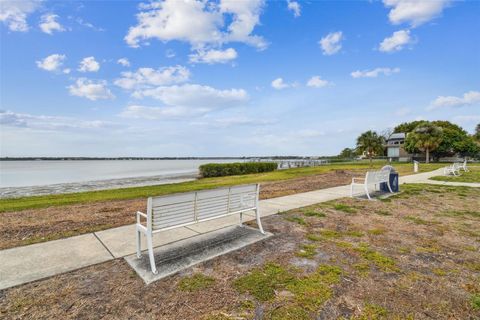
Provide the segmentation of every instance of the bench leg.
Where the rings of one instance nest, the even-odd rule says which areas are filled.
[[[350,187],[350,195],[353,199],[353,184],[351,184]]]
[[[366,185],[365,183],[364,188],[368,199],[371,200],[371,198],[369,192],[367,183]]]
[[[393,194],[393,190],[392,189],[389,181],[387,181],[387,186],[391,194],[392,192]]]
[[[153,274],[158,274],[158,272],[156,268],[153,251],[153,241],[152,236],[151,234],[147,234],[147,244],[149,257],[151,268]]]
[[[239,225],[242,226],[243,224],[243,212],[240,212],[239,216],[240,222],[239,220]]]
[[[260,214],[258,206],[255,211],[256,211],[256,221],[259,229],[262,234],[266,234],[265,233],[262,226],[260,218]]]
[[[136,233],[136,250],[137,258],[141,258],[141,233],[137,228]]]

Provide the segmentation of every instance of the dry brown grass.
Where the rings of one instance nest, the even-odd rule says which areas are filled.
[[[480,311],[474,307],[480,292],[480,189],[434,186],[411,186],[403,193],[386,201],[372,201],[345,199],[291,211],[264,219],[264,227],[276,235],[268,240],[199,265],[146,287],[123,260],[119,259],[0,292],[0,318],[11,319],[51,318],[78,319],[254,319],[479,319]],[[255,271],[262,281],[260,270],[270,263],[277,265],[276,275],[288,272],[288,278],[277,276],[278,281],[288,281],[283,285],[267,278],[263,284],[265,290],[274,289],[274,295],[262,300],[256,299],[262,292],[250,295],[248,283],[241,283],[245,276]],[[179,288],[183,278],[198,274],[213,278],[202,290],[186,291]],[[325,281],[326,275],[314,276],[324,265],[342,270],[339,281]],[[314,248],[314,253],[301,258],[297,255],[305,244]],[[285,218],[300,217],[307,223],[302,225]],[[321,212],[325,215],[315,215],[311,212]],[[409,219],[405,217],[416,217],[423,220]],[[346,213],[345,208],[356,209]]]

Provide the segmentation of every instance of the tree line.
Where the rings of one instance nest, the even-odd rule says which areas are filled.
[[[390,130],[380,133],[370,130],[363,133],[357,138],[356,144],[356,148],[346,148],[339,154],[338,158],[353,158],[364,154],[371,162],[373,158],[386,155],[386,141],[392,133],[406,133],[406,138],[403,147],[410,154],[425,153],[427,164],[432,157],[436,161],[443,157],[449,157],[458,155],[462,157],[480,158],[480,124],[476,125],[475,133],[471,135],[461,127],[448,121],[432,121],[418,120],[420,121],[406,122],[401,124]]]

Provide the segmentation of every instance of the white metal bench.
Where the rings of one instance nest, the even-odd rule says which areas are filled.
[[[351,186],[351,197],[353,197],[354,187],[356,185],[362,185],[367,196],[370,201],[371,197],[369,191],[369,186],[374,185],[375,191],[378,184],[382,183],[386,183],[390,192],[393,193],[391,188],[389,179],[391,170],[389,169],[383,169],[379,171],[368,171],[365,176],[365,178],[352,178]]]
[[[467,161],[466,158],[462,164],[459,164],[459,169],[461,169],[465,172],[469,172],[470,171],[467,166]]]
[[[259,184],[253,184],[251,185],[242,185],[216,189],[176,194],[154,197],[149,197],[147,201],[147,213],[137,212],[136,217],[136,235],[137,257],[141,259],[141,241],[140,237],[142,232],[146,237],[147,245],[151,269],[154,274],[157,274],[153,251],[153,234],[163,231],[231,215],[236,214],[240,214],[240,226],[242,223],[242,212],[254,210],[256,215],[256,219],[260,233],[265,234],[261,224],[259,209]],[[141,224],[141,217],[145,218],[147,223]]]
[[[452,174],[455,176],[461,175],[460,174],[460,169],[462,166],[461,164],[457,163],[453,163],[453,164],[444,168],[444,175],[448,175]]]

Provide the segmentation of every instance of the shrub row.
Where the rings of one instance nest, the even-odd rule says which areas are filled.
[[[211,163],[202,165],[199,167],[200,171],[200,175],[205,178],[210,177],[215,177],[237,175],[249,174],[254,173],[269,172],[273,171],[277,169],[277,164],[273,162],[247,162],[245,163]]]

